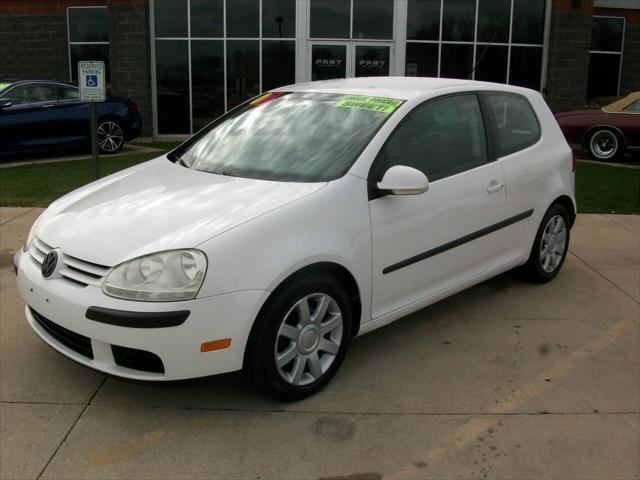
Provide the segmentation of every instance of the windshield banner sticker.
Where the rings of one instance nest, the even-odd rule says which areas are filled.
[[[400,100],[383,97],[349,95],[344,97],[334,105],[338,107],[360,109],[367,110],[389,114],[393,113],[404,101]]]

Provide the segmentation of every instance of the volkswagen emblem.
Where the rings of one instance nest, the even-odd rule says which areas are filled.
[[[50,277],[55,271],[57,266],[58,260],[58,254],[55,250],[51,250],[46,256],[42,264],[41,271],[43,277],[46,278]]]

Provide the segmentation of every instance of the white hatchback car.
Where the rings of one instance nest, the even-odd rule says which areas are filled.
[[[278,89],[255,98],[222,116],[169,154],[96,181],[55,201],[36,221],[22,250],[16,254],[17,281],[29,324],[46,343],[73,360],[107,373],[138,380],[176,380],[244,369],[253,384],[283,400],[299,399],[321,389],[337,371],[352,339],[507,270],[523,265],[532,279],[543,282],[555,277],[564,261],[575,214],[573,155],[541,95],[528,89],[481,82],[419,78],[362,78],[301,84]]]

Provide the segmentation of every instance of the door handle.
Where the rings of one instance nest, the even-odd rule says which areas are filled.
[[[46,104],[48,105],[43,105],[42,108],[45,109],[51,108],[55,106],[54,104]]]
[[[491,194],[496,193],[500,191],[504,188],[504,183],[498,183],[494,181],[492,181],[487,188],[487,192]]]

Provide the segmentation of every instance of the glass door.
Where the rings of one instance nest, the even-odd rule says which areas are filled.
[[[349,57],[348,46],[346,42],[326,42],[322,43],[311,43],[311,56],[310,77],[311,81],[341,78],[346,78],[348,75]]]
[[[310,43],[310,66],[309,77],[311,81],[356,77],[389,76],[391,71],[392,51],[392,43],[368,43],[345,41],[327,41]]]
[[[389,76],[390,72],[391,54],[391,45],[369,44],[355,44],[354,65],[354,72],[353,76],[358,77],[385,76]]]

